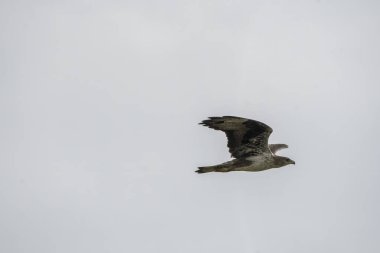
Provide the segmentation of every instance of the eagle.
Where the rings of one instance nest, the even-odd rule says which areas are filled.
[[[214,129],[222,131],[226,134],[228,141],[228,145],[229,151],[234,159],[224,163],[212,166],[198,167],[197,173],[219,172],[242,171],[261,171],[273,168],[279,168],[291,164],[295,164],[295,162],[289,158],[276,155],[276,152],[289,146],[285,144],[268,144],[268,139],[273,130],[267,125],[261,122],[255,120],[232,116],[223,116],[221,117],[210,117],[198,124]]]

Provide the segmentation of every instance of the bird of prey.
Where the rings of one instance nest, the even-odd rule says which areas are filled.
[[[225,116],[221,117],[209,117],[209,119],[202,121],[200,124],[216,130],[221,130],[226,134],[228,141],[228,145],[229,151],[234,159],[230,161],[217,165],[204,167],[198,167],[197,173],[218,172],[243,171],[260,171],[269,169],[282,167],[291,164],[295,164],[295,162],[287,157],[277,156],[276,152],[280,150],[289,147],[285,144],[268,144],[268,139],[273,130],[267,125],[261,122],[244,118],[232,116]]]

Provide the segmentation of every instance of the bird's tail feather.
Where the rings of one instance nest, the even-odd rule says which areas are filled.
[[[227,163],[212,166],[198,167],[198,170],[194,172],[200,173],[217,172],[228,172],[232,169],[230,165],[231,162],[227,162]]]
[[[197,169],[195,172],[200,174],[202,173],[206,173],[215,171],[215,167],[217,166],[207,166],[205,167],[198,167],[198,171]]]

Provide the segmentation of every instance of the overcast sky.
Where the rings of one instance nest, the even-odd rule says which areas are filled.
[[[380,252],[380,170],[379,166],[380,114],[380,2],[367,0],[273,1],[258,0],[180,1],[90,1],[44,1],[2,0],[0,7],[0,252],[13,253],[153,252],[186,253],[234,252],[255,253],[335,253]],[[288,143],[289,149],[280,152],[296,161],[296,165],[255,173],[244,172],[195,174],[196,167],[216,164],[230,160],[224,134],[198,125],[206,117],[224,115],[242,116],[264,122],[274,129],[270,143]]]

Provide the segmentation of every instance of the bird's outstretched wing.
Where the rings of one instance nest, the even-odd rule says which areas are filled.
[[[269,144],[269,148],[274,155],[277,151],[287,148],[288,148],[288,145],[284,144]]]
[[[250,156],[260,155],[264,153],[270,153],[270,150],[268,146],[268,139],[273,130],[272,128],[261,122],[244,118],[237,117],[231,116],[224,116],[222,117],[209,117],[209,119],[202,121],[200,124],[216,130],[220,130],[226,133],[228,141],[228,145],[229,151],[233,157],[238,158],[242,158]]]

